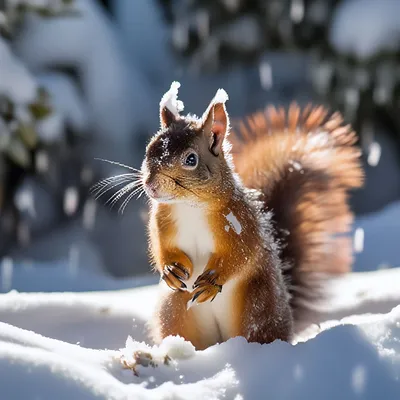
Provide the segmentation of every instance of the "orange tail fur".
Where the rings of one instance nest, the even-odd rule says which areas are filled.
[[[338,112],[329,116],[327,110],[322,106],[313,108],[309,106],[302,110],[293,103],[287,112],[269,106],[265,111],[253,114],[233,129],[231,136],[233,158],[236,170],[240,175],[245,186],[261,191],[265,211],[271,211],[276,234],[280,245],[285,277],[288,282],[295,322],[300,320],[310,301],[321,295],[316,284],[321,276],[342,274],[350,270],[352,261],[351,238],[345,235],[349,230],[353,216],[348,204],[348,191],[363,185],[363,174],[360,159],[360,151],[355,145],[356,135],[350,126],[343,125],[343,120]]]

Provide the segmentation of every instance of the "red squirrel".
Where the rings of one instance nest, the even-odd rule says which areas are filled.
[[[289,342],[309,302],[321,295],[318,284],[322,279],[349,271],[351,267],[351,239],[343,234],[349,231],[352,215],[347,200],[350,189],[361,187],[363,180],[359,148],[355,146],[356,136],[350,126],[344,126],[339,112],[330,116],[323,106],[301,108],[293,103],[287,111],[270,107],[241,121],[237,130],[231,132],[229,116],[225,104],[229,96],[220,88],[202,116],[182,115],[183,105],[177,98],[179,83],[174,81],[160,103],[160,129],[149,142],[141,170],[143,186],[150,201],[148,232],[151,258],[160,275],[160,297],[150,326],[153,339],[157,344],[168,335],[178,335],[193,343],[196,349],[203,349],[236,336],[243,336],[250,342],[268,343],[278,339]]]

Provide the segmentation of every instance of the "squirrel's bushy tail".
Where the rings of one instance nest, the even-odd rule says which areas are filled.
[[[356,135],[349,125],[345,126],[339,113],[329,114],[324,107],[307,107],[303,110],[293,103],[287,112],[269,106],[266,111],[254,114],[238,124],[238,128],[232,132],[232,151],[235,167],[242,179],[245,186],[261,191],[266,211],[271,211],[277,239],[280,243],[284,274],[289,286],[294,319],[295,323],[302,319],[302,314],[317,297],[322,294],[318,289],[319,278],[344,273],[351,269],[352,257],[352,241],[348,234],[353,216],[348,204],[348,190],[362,186],[363,176],[360,159],[360,150],[355,146]]]

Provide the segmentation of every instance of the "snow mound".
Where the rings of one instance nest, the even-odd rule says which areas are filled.
[[[302,332],[296,345],[278,341],[265,345],[247,343],[244,338],[238,337],[211,347],[204,351],[196,351],[191,344],[178,337],[168,337],[158,346],[148,345],[147,322],[154,308],[158,288],[154,285],[127,290],[84,293],[11,293],[0,295],[0,387],[7,399],[35,398],[46,399],[229,399],[338,399],[377,399],[384,391],[386,399],[398,399],[400,394],[400,305],[393,308],[393,304],[400,304],[400,294],[390,282],[400,282],[400,268],[370,273],[356,273],[336,281],[331,290],[337,294],[330,303],[331,312],[311,322],[309,328]],[[353,310],[344,302],[344,298],[355,302]]]
[[[184,105],[182,101],[178,100],[178,90],[181,85],[176,81],[172,81],[170,88],[163,96],[160,102],[160,110],[166,108],[177,118],[179,118],[179,113],[184,110]]]

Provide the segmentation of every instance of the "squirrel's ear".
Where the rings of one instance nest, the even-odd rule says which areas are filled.
[[[161,128],[166,128],[171,125],[171,124],[177,120],[177,118],[174,113],[170,111],[167,107],[162,107],[164,108],[160,108],[160,122]]]
[[[202,118],[203,123],[202,128],[203,132],[207,137],[209,141],[209,148],[213,155],[218,156],[221,150],[223,141],[229,129],[229,117],[224,103],[228,100],[228,96],[224,89],[219,89],[205,112]]]
[[[177,99],[178,94],[178,90],[180,86],[179,82],[174,81],[171,85],[169,90],[164,94],[160,102],[160,122],[161,128],[166,128],[174,122],[181,118],[179,113],[184,109],[183,102]]]

